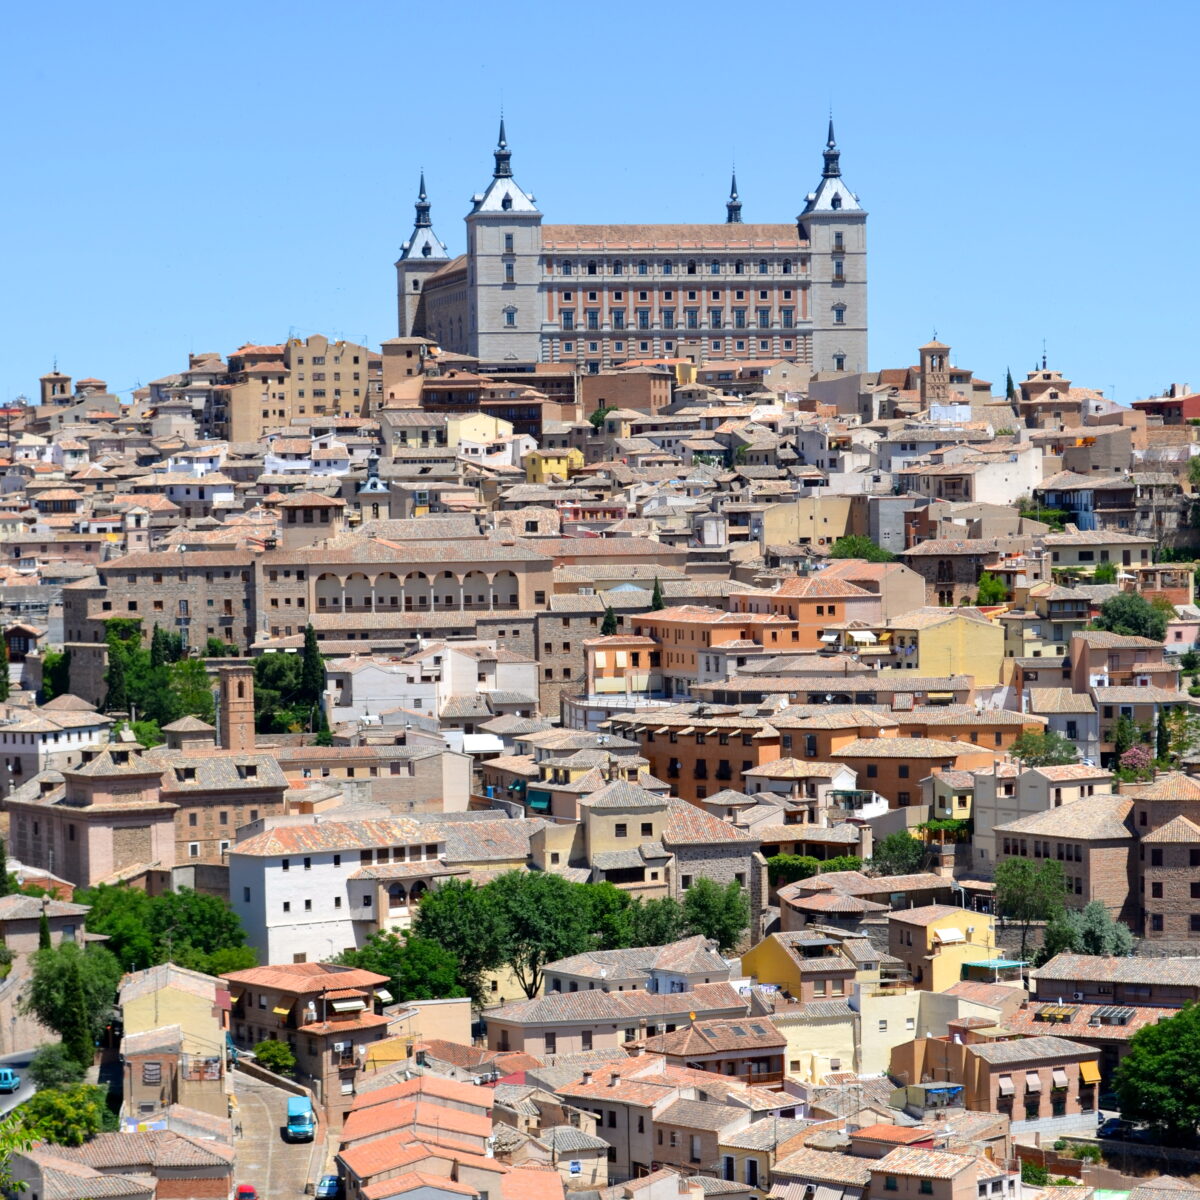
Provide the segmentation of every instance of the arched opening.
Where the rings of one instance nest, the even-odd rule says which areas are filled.
[[[492,582],[491,588],[492,608],[499,609],[514,609],[518,607],[518,582],[515,573],[505,570],[497,573]]]
[[[346,578],[343,590],[346,610],[372,611],[373,594],[370,580],[364,573],[354,572]]]
[[[315,582],[315,593],[316,605],[318,609],[326,609],[341,610],[343,590],[341,580],[336,576],[330,573],[322,573]]]
[[[689,275],[695,275],[697,272],[697,265],[695,260],[688,260],[686,267],[686,273]]]
[[[376,578],[374,587],[375,605],[376,611],[387,609],[396,609],[400,607],[403,591],[399,577],[392,572],[383,572]]]
[[[408,904],[408,896],[405,888],[403,884],[397,882],[389,885],[388,892],[389,910],[394,911],[406,908]]]
[[[471,571],[464,577],[462,587],[462,608],[467,609],[489,609],[490,584],[486,575],[478,571]]]
[[[792,271],[792,261],[789,259],[784,259],[782,263],[782,274],[790,274]]]
[[[410,894],[410,903],[414,905],[418,902],[420,897],[428,890],[428,883],[424,880],[417,880],[412,884]]]
[[[427,610],[430,606],[432,595],[432,586],[428,577],[424,572],[416,571],[408,574],[404,581],[404,607],[406,611],[421,610]]]
[[[463,598],[457,577],[453,572],[445,571],[436,577],[432,585],[432,603],[435,608],[445,610],[458,608]]]

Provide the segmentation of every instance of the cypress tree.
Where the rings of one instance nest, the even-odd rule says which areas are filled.
[[[16,890],[13,879],[7,870],[7,847],[5,839],[0,839],[0,896],[12,894]]]
[[[65,985],[65,1006],[63,1027],[58,1031],[65,1049],[69,1055],[86,1069],[92,1066],[94,1059],[94,1038],[82,976],[78,963],[73,963]]]
[[[300,690],[303,700],[310,704],[320,702],[323,696],[325,681],[325,669],[313,625],[309,624],[305,626],[304,641],[300,680]]]
[[[1016,401],[1017,394],[1010,367],[1007,371],[1006,384],[1006,398],[1010,401]]]
[[[163,666],[166,660],[163,632],[156,622],[152,632],[150,651],[150,665],[152,669]]]
[[[651,611],[660,611],[666,607],[659,578],[655,576],[651,604]]]
[[[129,709],[124,660],[120,650],[110,644],[109,651],[109,661],[105,676],[107,689],[104,708],[111,712],[125,712]]]
[[[1170,728],[1162,713],[1160,712],[1157,725],[1156,736],[1156,757],[1164,762],[1171,758],[1171,743]]]
[[[39,925],[39,950],[48,950],[52,948],[51,935],[50,927],[46,910],[43,908],[40,916]]]
[[[613,609],[610,604],[606,608],[600,632],[602,636],[611,636],[616,634],[618,629],[617,619]]]
[[[8,700],[10,694],[9,661],[8,645],[4,630],[0,626],[0,701]]]

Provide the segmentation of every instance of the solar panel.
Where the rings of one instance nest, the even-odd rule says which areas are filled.
[[[755,1024],[751,1024],[750,1028],[757,1036],[766,1036],[766,1031],[761,1025]]]
[[[744,1028],[734,1024],[731,1028],[736,1037],[745,1037],[746,1033]]]

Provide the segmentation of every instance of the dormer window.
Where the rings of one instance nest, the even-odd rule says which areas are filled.
[[[179,780],[184,782],[195,781],[196,777],[196,768],[192,767],[182,767],[177,769],[177,775]]]
[[[835,194],[832,198],[831,203],[831,208],[834,210],[840,210],[842,206],[842,198],[838,195]]]
[[[506,194],[501,201],[501,207],[503,211],[509,211],[512,207],[512,199],[510,195]]]

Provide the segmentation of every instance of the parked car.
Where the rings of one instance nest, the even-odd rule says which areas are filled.
[[[241,1184],[236,1188],[235,1195],[235,1200],[259,1200],[258,1193],[253,1185],[245,1184]]]
[[[315,1193],[316,1200],[337,1200],[341,1195],[341,1179],[335,1174],[329,1174],[321,1177],[316,1186]]]
[[[1133,1127],[1129,1122],[1115,1117],[1104,1120],[1098,1127],[1097,1136],[1101,1138],[1126,1139],[1133,1133]]]
[[[10,1068],[0,1068],[0,1092],[7,1093],[12,1093],[17,1091],[21,1086],[22,1081],[20,1075],[15,1071]]]

